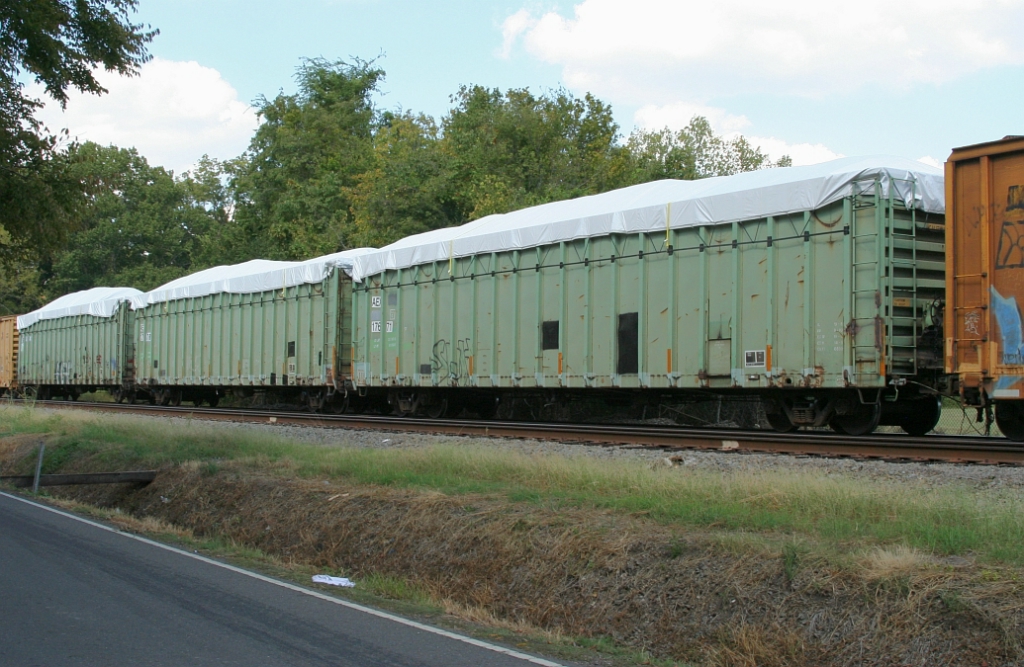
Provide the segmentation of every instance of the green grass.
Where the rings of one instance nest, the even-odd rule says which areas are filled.
[[[931,488],[881,483],[808,471],[717,472],[667,468],[653,469],[639,462],[601,460],[588,457],[532,456],[465,445],[443,445],[422,449],[377,450],[292,443],[283,438],[239,429],[210,428],[199,422],[169,424],[151,420],[70,413],[50,413],[26,408],[0,407],[0,434],[50,433],[43,470],[48,473],[71,464],[98,470],[149,468],[198,460],[203,474],[214,475],[226,464],[273,474],[344,480],[354,483],[439,491],[451,495],[480,494],[544,506],[596,508],[642,516],[669,525],[782,536],[799,535],[828,544],[841,553],[846,547],[895,543],[942,555],[968,555],[1013,564],[1024,564],[1024,500],[1015,494],[973,491],[962,487]],[[799,552],[792,549],[784,555],[787,573],[798,568]],[[34,453],[17,464],[26,469],[34,464]]]
[[[404,579],[384,574],[373,573],[362,577],[359,584],[375,595],[387,599],[411,602],[418,604],[428,604],[431,599],[430,594]]]

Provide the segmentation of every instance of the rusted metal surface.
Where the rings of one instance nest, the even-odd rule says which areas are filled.
[[[954,149],[946,164],[947,248],[947,272],[945,330],[945,364],[947,372],[957,374],[962,386],[968,389],[982,389],[986,395],[998,399],[1024,399],[1024,341],[1022,337],[1020,304],[1024,303],[1024,137],[1009,137],[1004,140]]]
[[[916,437],[900,434],[875,434],[863,437],[844,436],[824,431],[809,431],[781,434],[768,431],[682,428],[654,426],[535,423],[470,420],[439,420],[359,415],[327,415],[296,412],[276,412],[234,409],[174,408],[143,405],[124,405],[99,403],[39,402],[47,407],[72,408],[114,412],[128,412],[157,416],[188,416],[194,419],[300,425],[333,428],[429,433],[448,435],[525,438],[606,445],[630,445],[671,449],[694,449],[844,457],[1024,465],[1024,446],[1002,438],[947,436],[932,435]]]
[[[7,317],[0,317],[0,394],[17,387],[18,330],[16,315]]]
[[[139,471],[117,472],[71,474],[44,474],[39,476],[39,486],[124,483],[147,484],[155,479],[157,471],[151,470],[149,471]],[[10,484],[15,487],[26,488],[33,485],[34,478],[31,474],[23,476],[0,476],[0,482]]]

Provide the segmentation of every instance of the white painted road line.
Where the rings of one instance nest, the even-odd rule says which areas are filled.
[[[0,491],[0,496],[7,497],[103,530],[234,572],[268,583],[358,611],[444,637],[545,667],[564,667],[558,663],[448,631],[328,595],[293,584],[253,572],[134,534],[125,532],[79,516],[15,495]]]

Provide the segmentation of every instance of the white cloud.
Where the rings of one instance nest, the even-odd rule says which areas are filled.
[[[525,9],[522,9],[514,14],[506,18],[502,25],[503,44],[498,56],[503,59],[509,59],[513,48],[516,42],[522,34],[534,26],[537,21],[530,12]]]
[[[843,157],[845,155],[833,151],[823,144],[797,143],[789,143],[773,137],[766,137],[748,136],[747,139],[752,145],[757,146],[775,161],[785,155],[791,156],[794,166],[816,164]]]
[[[686,102],[675,102],[664,105],[646,105],[637,110],[634,116],[634,120],[638,126],[648,129],[660,129],[666,127],[674,129],[679,129],[687,125],[694,116],[704,116],[717,132],[729,134],[737,133],[751,124],[747,117],[730,114],[724,109]]]
[[[553,11],[537,15],[523,9],[505,19],[503,54],[508,55],[519,40],[530,54],[546,62],[562,66],[566,84],[617,100],[638,98],[660,105],[683,99],[699,101],[740,92],[770,92],[778,94],[823,95],[869,83],[898,86],[922,82],[943,82],[985,67],[1024,63],[1024,43],[1017,37],[1024,29],[1024,0],[861,0],[855,4],[814,0],[720,0],[711,3],[704,0],[584,0],[575,5],[571,19]]]
[[[65,112],[51,100],[37,116],[53,131],[66,127],[74,138],[125,147],[135,147],[152,165],[160,165],[180,173],[190,167],[204,154],[223,159],[235,157],[244,151],[258,124],[254,109],[238,99],[237,91],[215,70],[192,61],[184,62],[156,58],[142,66],[139,76],[130,78],[99,71],[95,76],[109,92],[101,96],[72,93]],[[28,93],[47,100],[40,87],[29,86]]]
[[[659,106],[649,105],[640,108],[634,115],[635,124],[642,129],[656,130],[666,127],[675,130],[685,127],[693,117],[698,115],[706,118],[715,132],[728,138],[733,138],[752,124],[746,116],[729,114],[725,109],[683,102],[677,102]],[[844,156],[821,144],[800,143],[792,144],[773,137],[748,136],[747,140],[753,145],[759,147],[775,161],[785,155],[792,157],[794,166],[816,164]]]
[[[680,129],[694,114],[706,116],[718,132],[728,136],[743,131],[753,143],[762,145],[773,157],[790,154],[796,164],[810,164],[840,156],[823,144],[795,143],[758,133],[750,106],[741,114],[713,106],[715,100],[770,94],[777,97],[818,97],[847,93],[872,85],[902,91],[914,85],[943,83],[989,67],[1024,65],[1024,0],[861,0],[855,3],[813,0],[576,0],[571,14],[535,10],[535,2],[507,17],[502,27],[503,43],[498,56],[509,59],[520,48],[534,58],[561,67],[563,81],[571,90],[591,92],[615,105],[639,107],[634,119],[638,127]],[[894,107],[896,115],[912,112]]]

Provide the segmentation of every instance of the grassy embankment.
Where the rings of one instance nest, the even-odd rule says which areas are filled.
[[[829,586],[851,592],[841,607],[865,606],[863,628],[872,626],[870,607],[883,597],[887,617],[897,607],[920,616],[922,608],[940,600],[943,613],[992,615],[982,604],[997,586],[1020,598],[1019,568],[1024,564],[1024,500],[1013,493],[877,482],[816,472],[750,471],[727,473],[583,457],[533,456],[455,444],[421,449],[370,450],[344,447],[345,432],[338,432],[338,447],[301,444],[264,433],[112,417],[0,407],[0,462],[6,474],[29,472],[34,462],[33,442],[47,441],[44,472],[158,468],[169,473],[164,489],[187,505],[230,505],[225,515],[185,508],[163,517],[207,536],[248,514],[261,526],[277,513],[309,513],[321,519],[340,495],[354,509],[395,522],[406,512],[417,517],[409,522],[439,532],[505,515],[509,520],[474,538],[473,544],[522,529],[530,533],[531,545],[495,545],[516,568],[545,550],[564,561],[600,540],[616,543],[584,557],[579,567],[566,575],[578,588],[589,572],[610,568],[619,574],[646,567],[645,582],[672,563],[706,566],[709,558],[731,563],[729,572],[693,584],[692,598],[726,585],[725,597],[750,593],[762,607],[776,589],[790,597],[793,588],[813,597]],[[711,633],[717,643],[697,647],[687,638],[661,642],[629,636],[628,626],[611,621],[592,635],[610,634],[622,645],[654,647],[656,653],[719,664],[744,664],[751,656],[767,665],[813,654],[819,664],[852,664],[858,659],[847,644],[818,642],[791,633],[780,639],[773,621],[748,619],[745,626]],[[241,528],[227,536],[244,547],[261,549],[294,562],[334,567],[337,572],[364,574],[366,583],[386,596],[416,600],[440,597],[441,581],[449,592],[459,590],[453,574],[421,570],[423,562],[445,558],[414,544],[416,565],[388,559],[374,551],[364,567],[347,545],[323,556],[325,528],[310,543],[310,554]],[[498,618],[590,636],[587,626],[566,626],[553,611],[527,600],[474,599],[468,592],[462,608],[496,608]],[[272,510],[254,506],[252,485],[243,478],[258,478],[260,490],[274,488],[274,480],[299,485]],[[1004,636],[1019,624],[1021,608],[1002,604],[1005,616],[991,622],[1008,656],[1019,650],[1019,643]],[[391,542],[394,553],[400,539],[374,524],[367,543]],[[660,540],[656,556],[633,557],[634,566],[615,559],[648,550],[650,540]],[[944,560],[953,556],[971,563],[970,573],[960,575]],[[229,491],[206,491],[201,500],[194,489],[206,479]],[[337,523],[348,541],[359,528]],[[350,493],[324,494],[322,483]],[[776,616],[802,613],[777,605]],[[139,500],[133,509],[143,515],[150,506]],[[624,597],[604,582],[598,590]],[[737,568],[749,573],[749,582],[736,574]]]

